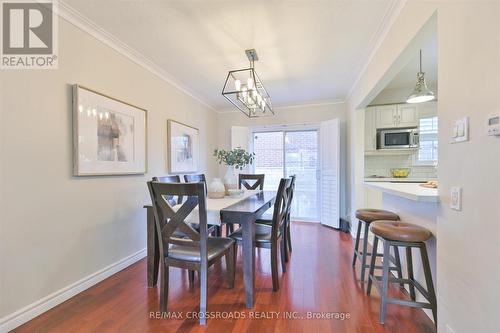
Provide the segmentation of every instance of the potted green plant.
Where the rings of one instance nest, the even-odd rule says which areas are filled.
[[[230,150],[216,149],[215,148],[213,156],[217,158],[216,159],[219,164],[223,164],[227,166],[226,173],[224,179],[224,184],[227,196],[229,190],[238,188],[238,181],[237,177],[236,170],[243,170],[243,168],[250,164],[252,164],[255,157],[255,153],[250,153],[240,147],[238,147]]]

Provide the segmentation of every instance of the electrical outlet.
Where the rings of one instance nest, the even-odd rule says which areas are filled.
[[[462,188],[458,187],[451,187],[450,192],[451,190],[451,197],[450,208],[459,211],[461,211],[462,197]]]

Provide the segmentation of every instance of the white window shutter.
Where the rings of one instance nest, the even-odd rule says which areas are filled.
[[[320,124],[321,173],[321,223],[338,229],[340,225],[340,137],[340,126],[338,118],[323,122]]]

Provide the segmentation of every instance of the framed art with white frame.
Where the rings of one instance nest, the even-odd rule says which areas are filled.
[[[79,85],[73,85],[73,144],[74,148],[73,157],[74,176],[118,175],[137,174],[144,174],[147,170],[147,111],[143,109]]]
[[[198,171],[199,153],[199,130],[195,128],[170,119],[167,122],[167,130],[168,136],[167,145],[168,169],[170,173],[190,173]]]

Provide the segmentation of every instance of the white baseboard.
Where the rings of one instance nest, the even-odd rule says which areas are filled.
[[[114,274],[133,264],[146,256],[146,248],[139,251],[108,266],[70,285],[43,298],[23,308],[0,319],[0,332],[7,332],[21,325],[67,300],[81,292],[93,286]]]

